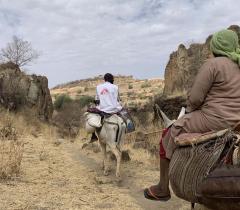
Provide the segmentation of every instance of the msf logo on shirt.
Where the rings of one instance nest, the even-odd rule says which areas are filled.
[[[108,89],[104,88],[100,93],[102,95],[108,94],[109,93]]]

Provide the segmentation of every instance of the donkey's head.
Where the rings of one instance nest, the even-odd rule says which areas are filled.
[[[157,110],[158,115],[163,121],[164,127],[167,128],[171,126],[176,120],[174,119],[175,120],[170,120],[167,116],[160,108],[157,104],[155,105]],[[186,110],[183,106],[182,108],[177,119],[180,119],[185,113]]]

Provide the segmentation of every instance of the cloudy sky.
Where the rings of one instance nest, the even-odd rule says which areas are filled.
[[[137,78],[163,77],[164,69],[170,54],[181,43],[188,45],[193,42],[204,42],[206,37],[214,31],[227,27],[232,24],[240,24],[240,0],[235,0],[0,0],[0,49],[11,41],[13,34],[31,42],[34,48],[41,52],[39,59],[30,66],[26,67],[30,73],[46,75],[49,79],[50,86],[69,81],[90,77],[108,72],[115,74],[132,75]]]

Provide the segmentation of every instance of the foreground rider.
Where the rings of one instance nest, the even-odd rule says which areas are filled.
[[[175,137],[182,133],[203,133],[214,130],[216,131],[227,128],[232,127],[240,121],[240,55],[239,42],[237,34],[230,30],[223,30],[214,34],[210,43],[210,49],[214,56],[215,57],[206,61],[200,69],[191,90],[188,95],[187,102],[187,111],[188,113],[178,120],[168,129],[166,131],[161,142],[160,153],[160,182],[156,185],[150,187],[144,190],[144,194],[147,199],[163,201],[168,201],[171,197],[169,187],[169,179],[168,175],[169,169],[169,163],[177,144],[173,143]]]
[[[105,82],[97,86],[96,91],[96,96],[95,100],[97,105],[97,111],[98,109],[99,113],[103,113],[112,114],[117,113],[122,110],[122,107],[120,103],[119,96],[118,86],[116,85],[114,85],[114,77],[112,74],[108,73],[107,72],[104,76],[104,80]],[[92,142],[98,139],[94,132],[91,139],[91,143]]]

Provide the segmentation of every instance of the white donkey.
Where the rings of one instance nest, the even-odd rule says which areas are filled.
[[[89,133],[91,133],[95,131],[98,137],[100,145],[102,150],[103,158],[103,163],[104,175],[108,175],[109,170],[107,164],[107,153],[106,149],[107,145],[108,145],[110,149],[115,156],[117,161],[116,173],[116,177],[120,178],[120,166],[122,154],[122,144],[123,146],[126,130],[126,125],[122,118],[115,114],[114,114],[109,117],[104,117],[101,128],[100,126],[102,124],[98,122],[98,126],[96,127],[100,127],[100,128],[94,129],[90,129],[93,128],[93,123],[92,125],[91,120],[87,120],[92,116],[95,114],[89,113],[87,115],[86,128]],[[96,119],[95,122],[96,124]]]

